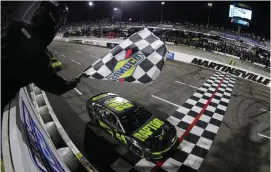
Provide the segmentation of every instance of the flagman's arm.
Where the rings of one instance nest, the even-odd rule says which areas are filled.
[[[81,77],[78,77],[69,81],[64,79],[58,75],[52,67],[50,63],[50,58],[48,54],[49,53],[44,53],[45,58],[42,58],[43,62],[41,60],[39,65],[36,65],[36,75],[34,83],[37,86],[41,89],[45,91],[49,92],[53,94],[60,95],[76,87],[79,82]]]

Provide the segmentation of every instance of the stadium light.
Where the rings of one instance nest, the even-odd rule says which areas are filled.
[[[93,2],[91,0],[88,4],[89,6],[93,6]]]
[[[161,19],[160,23],[162,23],[163,11],[163,7],[165,4],[165,2],[161,2],[162,9],[161,12]]]
[[[133,18],[129,18],[129,21],[133,20],[131,19]]]
[[[210,17],[210,10],[212,6],[212,3],[208,3],[209,10],[208,15],[208,27],[209,29]]]
[[[114,8],[114,11],[117,11],[118,9],[119,8]]]
[[[91,1],[89,1],[88,4],[90,8],[90,12],[93,7],[94,3]],[[91,20],[91,13],[89,13],[89,23]],[[89,26],[90,28],[90,23]]]

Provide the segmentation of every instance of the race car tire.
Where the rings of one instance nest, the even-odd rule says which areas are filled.
[[[139,147],[132,145],[131,144],[130,150],[136,155],[142,158],[144,158],[144,153]]]

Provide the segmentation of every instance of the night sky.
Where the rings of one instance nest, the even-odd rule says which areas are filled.
[[[174,22],[182,22],[186,21],[194,23],[198,23],[207,24],[208,14],[208,9],[207,2],[183,1],[166,1],[164,7],[163,17],[163,21],[168,20]],[[90,19],[95,20],[103,19],[112,17],[114,7],[121,8],[121,1],[94,1],[94,6],[90,8],[87,1],[81,1],[74,2],[68,1],[70,2],[65,2],[69,9],[68,22],[77,21],[81,21]],[[123,1],[123,14],[122,21],[127,21],[131,17],[133,21],[141,21],[142,15],[144,22],[156,21],[160,21],[161,7],[161,2],[139,1]],[[260,36],[270,37],[270,1],[258,2],[254,2],[250,1],[246,2],[243,1],[244,4],[249,5],[252,9],[252,19],[249,28],[243,27],[242,26],[242,30],[255,33],[255,35]],[[223,26],[226,28],[236,28],[238,27],[230,23],[229,12],[229,5],[235,2],[228,2],[217,1],[212,2],[213,6],[211,9],[210,22],[211,24],[215,24],[219,26]]]

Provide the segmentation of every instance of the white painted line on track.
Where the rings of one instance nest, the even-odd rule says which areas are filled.
[[[75,52],[79,53],[83,53],[80,51],[75,51]]]
[[[191,87],[196,89],[200,89],[199,88],[185,83],[178,81],[174,81],[177,83]]]
[[[66,48],[66,50],[70,50],[72,49]]]
[[[80,95],[82,95],[82,93],[76,88],[73,89]]]
[[[88,55],[95,58],[99,58],[100,57],[96,56],[90,54]]]
[[[177,107],[181,107],[181,106],[166,100],[161,98],[154,95],[152,95],[152,97],[160,100],[167,103]]]
[[[79,65],[80,65],[82,64],[78,62],[72,59],[70,60],[78,64]]]
[[[258,136],[266,138],[271,139],[270,137],[259,133],[257,133]]]
[[[61,56],[65,57],[65,55],[61,54]]]
[[[265,109],[264,109],[261,108],[260,110],[267,112],[271,113],[267,110]]]

